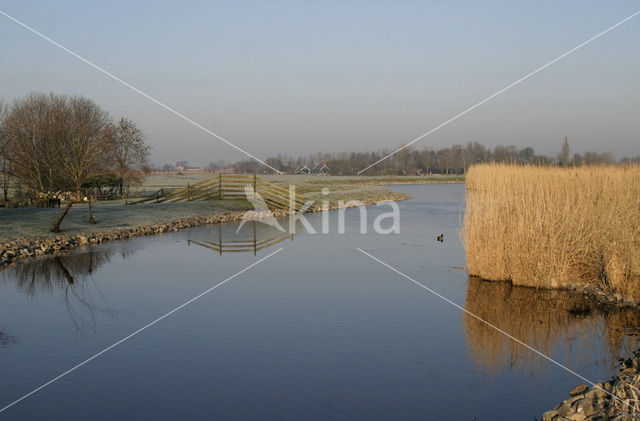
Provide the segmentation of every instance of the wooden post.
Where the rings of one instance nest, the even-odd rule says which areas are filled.
[[[190,183],[188,183],[187,188],[187,201],[190,201],[191,196],[190,191]]]
[[[257,172],[254,172],[253,185],[254,195],[254,197],[256,193],[257,195]]]
[[[223,200],[223,196],[222,179],[222,174],[220,171],[219,176],[219,199],[222,200]]]
[[[253,239],[254,257],[257,253],[257,248],[256,229],[256,223],[255,219],[251,222],[253,222]]]

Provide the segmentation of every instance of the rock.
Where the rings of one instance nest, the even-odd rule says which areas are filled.
[[[598,400],[603,399],[609,396],[605,391],[599,388],[593,387],[586,393],[585,394],[585,398],[593,401],[594,400]]]
[[[581,384],[575,387],[569,392],[570,396],[574,396],[578,395],[582,393],[587,389],[587,385],[585,384]]]
[[[578,421],[584,421],[586,418],[587,417],[583,414],[579,413],[575,413],[565,417],[567,420]]]
[[[557,409],[558,415],[561,417],[567,417],[570,415],[575,413],[574,407],[573,409],[570,404],[567,404],[566,402],[562,404]]]
[[[558,416],[558,412],[555,410],[551,410],[546,412],[542,415],[542,421],[551,421],[555,418],[554,417]]]
[[[576,401],[574,404],[577,413],[584,414],[585,416],[589,416],[594,414],[595,410],[594,411],[593,401],[587,398]]]

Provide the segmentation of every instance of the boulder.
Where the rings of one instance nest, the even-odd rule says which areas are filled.
[[[587,385],[585,384],[581,384],[575,387],[569,392],[570,396],[574,396],[578,395],[582,393],[587,389]]]

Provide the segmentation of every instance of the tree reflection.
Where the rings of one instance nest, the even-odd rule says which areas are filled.
[[[626,309],[606,309],[587,301],[581,295],[571,295],[565,291],[515,287],[507,282],[493,282],[470,277],[466,296],[465,307],[468,311],[550,357],[564,362],[574,367],[586,367],[592,364],[613,365],[617,356],[626,355],[639,346],[637,331],[640,326],[640,316],[637,311]],[[508,368],[541,378],[546,375],[550,365],[542,358],[488,325],[465,313],[463,323],[467,340],[467,350],[469,355],[478,365],[483,366],[492,374],[499,374]]]
[[[0,347],[7,347],[12,344],[17,342],[17,338],[3,331],[0,331]]]
[[[0,272],[0,276],[4,282],[15,282],[18,290],[30,297],[34,297],[39,294],[50,294],[61,293],[69,316],[78,331],[89,328],[95,330],[96,319],[95,314],[99,312],[113,317],[115,314],[102,294],[92,275],[96,271],[105,264],[109,263],[114,252],[107,249],[98,251],[91,249],[85,252],[43,258],[10,267]],[[121,257],[126,258],[134,252],[122,252]]]

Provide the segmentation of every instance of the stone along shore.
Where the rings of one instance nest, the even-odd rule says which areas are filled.
[[[640,420],[640,350],[634,352],[633,357],[622,362],[620,371],[616,376],[604,383],[600,383],[590,388],[583,384],[577,386],[570,391],[570,398],[562,402],[553,409],[544,413],[541,421],[560,421],[564,420],[585,421],[599,421],[614,420],[619,421]]]
[[[30,259],[45,255],[60,254],[77,247],[89,245],[94,245],[109,241],[121,240],[138,236],[159,234],[169,232],[173,232],[192,227],[238,221],[242,219],[246,211],[237,211],[209,217],[200,217],[180,218],[170,221],[125,228],[114,229],[90,233],[83,233],[42,238],[16,239],[0,243],[0,268],[26,259]],[[378,197],[360,200],[366,206],[382,202],[407,200],[412,196],[402,193],[386,194],[384,198]],[[288,216],[289,210],[274,210],[271,214],[277,217]],[[337,204],[331,204],[328,210],[335,210],[345,207],[355,207],[355,205],[341,206]],[[322,211],[321,207],[313,207],[306,212],[317,212]]]

